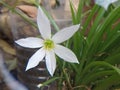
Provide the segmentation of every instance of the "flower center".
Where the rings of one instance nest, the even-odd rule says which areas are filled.
[[[51,40],[47,39],[44,41],[44,45],[45,49],[49,50],[54,48],[54,42]]]

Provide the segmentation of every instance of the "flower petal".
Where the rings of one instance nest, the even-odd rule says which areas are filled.
[[[75,63],[79,63],[76,56],[75,55],[71,50],[67,48],[60,45],[56,45],[55,49],[54,50],[56,55],[57,55],[61,58],[68,62]]]
[[[26,38],[20,39],[14,42],[23,47],[32,48],[39,48],[43,46],[43,40],[39,38],[29,37],[30,38]]]
[[[72,37],[75,32],[78,31],[78,30],[80,26],[80,24],[78,25],[74,25],[70,27],[67,27],[61,30],[55,34],[52,38],[52,40],[56,43],[61,43],[67,40]]]
[[[95,3],[105,8],[105,10],[107,10],[109,5],[112,3],[116,2],[117,1],[119,0],[95,0]]]
[[[40,61],[42,61],[45,56],[45,52],[44,48],[39,49],[34,55],[33,53],[33,56],[29,59],[26,69],[26,71],[38,65]]]
[[[55,55],[53,49],[52,51],[46,52],[46,65],[49,72],[52,77],[56,68],[56,60]]]
[[[51,36],[51,30],[50,23],[48,19],[41,8],[40,6],[38,9],[37,22],[39,29],[40,32],[42,37],[45,39],[49,39]]]

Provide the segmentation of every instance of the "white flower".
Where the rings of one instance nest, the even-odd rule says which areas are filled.
[[[95,3],[105,8],[105,10],[107,10],[109,5],[112,3],[116,2],[117,1],[119,0],[95,0]]]
[[[16,42],[16,43],[23,47],[30,48],[40,48],[36,53],[32,55],[28,62],[26,69],[27,70],[32,68],[38,65],[40,61],[42,61],[45,57],[46,63],[46,65],[48,70],[51,75],[52,76],[53,76],[56,66],[56,61],[55,54],[61,58],[68,62],[75,63],[79,63],[76,56],[75,55],[70,49],[68,49],[65,47],[61,45],[58,45],[61,43],[67,40],[72,37],[75,32],[77,32],[80,26],[81,25],[75,25],[68,27],[65,28],[61,30],[51,37],[51,30],[50,23],[48,19],[40,7],[38,9],[37,23],[39,28],[39,30],[43,39],[42,39],[35,37],[31,37],[20,39],[14,42]]]

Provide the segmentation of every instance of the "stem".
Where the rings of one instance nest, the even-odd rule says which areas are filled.
[[[61,83],[62,85],[62,79],[60,79],[59,83],[57,84],[59,85],[58,90],[62,90]],[[60,78],[64,77],[63,76],[63,72],[60,77]]]
[[[79,72],[77,76],[76,74],[75,82],[76,80],[76,85],[80,84],[80,82],[81,82],[83,78],[80,77],[82,77],[82,73],[81,75],[85,61],[83,60],[82,60],[79,68]]]
[[[80,86],[73,87],[73,89],[84,88],[86,88],[88,90],[92,90],[90,88],[84,85],[80,85]]]
[[[73,88],[71,84],[68,76],[64,68],[63,71],[65,75],[65,77],[68,83],[68,85],[70,89],[71,90],[73,90]]]

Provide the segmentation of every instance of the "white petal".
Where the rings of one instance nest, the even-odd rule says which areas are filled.
[[[112,3],[116,2],[117,1],[119,0],[95,0],[95,3],[105,8],[105,10],[107,10],[109,5]]]
[[[75,63],[79,63],[76,56],[75,55],[71,50],[67,48],[60,45],[56,45],[55,50],[54,50],[56,55],[57,55],[61,58],[68,62]]]
[[[113,3],[119,0],[111,0],[111,3]]]
[[[30,37],[26,38],[20,39],[14,42],[23,47],[32,48],[39,48],[43,46],[43,40],[39,38]]]
[[[33,55],[29,60],[26,68],[26,71],[38,65],[40,61],[42,61],[45,56],[45,50],[42,48],[40,49],[34,54]]]
[[[75,32],[78,31],[78,30],[80,26],[80,24],[78,25],[74,25],[70,27],[67,27],[61,30],[55,34],[52,38],[52,40],[56,43],[61,43],[67,40],[72,37]]]
[[[55,56],[54,51],[48,51],[50,52],[46,52],[46,65],[49,72],[52,77],[54,73],[56,68],[56,60]]]
[[[39,29],[39,30],[41,34],[44,39],[49,39],[51,36],[51,30],[50,23],[48,19],[42,10],[40,6],[38,9],[37,22]]]

